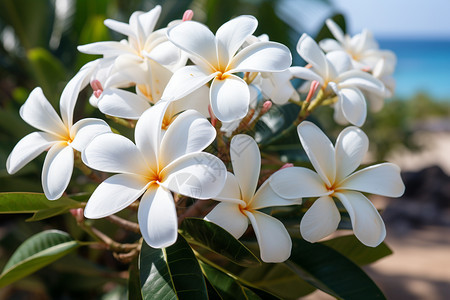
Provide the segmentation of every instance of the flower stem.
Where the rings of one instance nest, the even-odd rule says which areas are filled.
[[[119,217],[115,215],[111,215],[105,218],[110,221],[110,222],[115,224],[118,225],[126,230],[138,233],[140,232],[139,224],[127,220]]]

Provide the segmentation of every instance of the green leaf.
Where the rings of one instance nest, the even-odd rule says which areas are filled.
[[[42,88],[45,95],[54,106],[59,103],[59,97],[63,87],[62,83],[66,80],[66,70],[60,61],[47,50],[43,48],[33,48],[26,53],[29,60],[32,73],[38,85]]]
[[[383,293],[361,268],[338,252],[322,244],[318,243],[312,244],[301,239],[293,239],[293,243],[291,257],[285,263],[301,277],[315,287],[339,299],[385,299]]]
[[[155,249],[150,247],[144,241],[142,246],[139,264],[142,295],[144,299],[208,299],[206,284],[199,265],[194,253],[184,238],[179,235],[176,243],[169,247],[162,249]]]
[[[284,264],[272,264],[264,263],[259,267],[242,268],[241,270],[231,269],[232,273],[236,275],[237,279],[245,282],[249,282],[256,288],[266,291],[283,299],[297,299],[306,295],[307,295],[316,290],[315,288],[301,278],[293,271]]]
[[[262,291],[256,292],[238,282],[238,281],[227,274],[201,261],[200,260],[200,264],[203,271],[210,284],[214,287],[215,290],[220,296],[223,300],[234,300],[243,299],[248,300],[269,299],[278,299],[278,298],[266,292]],[[262,297],[257,294],[260,293]]]
[[[18,37],[23,47],[27,49],[38,46],[47,46],[50,38],[53,25],[54,11],[54,6],[52,5],[50,0],[37,0],[33,1],[25,0],[2,0],[0,3],[0,18],[6,23],[13,27],[15,33]]]
[[[361,266],[369,264],[374,262],[393,253],[391,250],[385,243],[381,243],[378,247],[370,247],[366,246],[359,241],[354,235],[346,235],[322,242],[322,244],[334,249],[341,254],[345,256],[356,264]]]
[[[5,193],[0,193],[0,214],[11,213],[36,213],[41,212],[35,217],[50,215],[55,215],[55,212],[59,212],[73,208],[77,208],[82,207],[80,203],[67,197],[63,197],[57,200],[48,200],[43,193],[33,193],[7,192]]]
[[[180,226],[179,231],[185,238],[188,242],[199,246],[214,252],[223,256],[235,263],[244,266],[256,266],[261,264],[260,260],[244,245],[236,239],[229,233],[226,230],[215,224],[202,219],[192,218],[186,218]]]
[[[66,213],[70,211],[71,207],[61,206],[59,207],[51,208],[37,211],[37,212],[33,214],[33,216],[25,220],[27,221],[27,222],[38,221],[53,217],[62,214]]]
[[[76,249],[80,244],[71,238],[67,233],[57,230],[47,230],[33,236],[20,245],[6,264],[0,276],[0,287],[3,287],[24,277],[42,268],[64,256]]]
[[[131,300],[142,300],[141,286],[139,272],[138,259],[135,258],[131,263],[129,268],[128,289],[128,299]]]

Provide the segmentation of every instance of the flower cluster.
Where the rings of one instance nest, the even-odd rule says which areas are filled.
[[[317,198],[301,218],[300,231],[305,241],[316,242],[337,230],[341,215],[335,200],[341,203],[350,216],[355,235],[364,244],[374,247],[381,243],[385,236],[384,224],[376,209],[363,193],[371,193],[394,197],[402,195],[404,188],[398,167],[388,163],[375,165],[356,171],[368,149],[368,138],[358,126],[364,125],[367,112],[366,98],[373,102],[370,106],[379,109],[384,98],[391,94],[395,56],[390,52],[380,50],[368,31],[350,38],[330,19],[327,23],[336,40],[326,39],[318,44],[305,33],[298,42],[297,52],[307,63],[306,67],[292,66],[291,51],[282,44],[269,41],[267,36],[253,36],[259,22],[252,16],[239,16],[223,24],[214,35],[205,25],[192,20],[192,11],[187,11],[182,19],[171,22],[167,27],[154,30],[162,8],[157,6],[150,11],[133,13],[128,24],[106,19],[105,26],[126,36],[126,40],[100,42],[79,46],[79,51],[103,56],[85,65],[66,86],[60,100],[61,120],[39,88],[34,89],[19,112],[24,121],[41,131],[31,133],[18,142],[8,158],[7,169],[12,175],[41,153],[48,150],[42,173],[42,186],[47,199],[54,200],[62,196],[70,181],[75,159],[97,172],[116,173],[98,185],[84,208],[84,217],[94,219],[110,216],[138,201],[138,220],[141,233],[146,243],[155,248],[168,247],[176,242],[180,217],[177,206],[180,199],[215,200],[219,203],[209,212],[201,216],[225,229],[236,238],[240,238],[251,224],[259,244],[261,259],[266,262],[282,262],[290,257],[292,241],[284,224],[271,214],[271,207],[288,206],[296,208],[302,204],[302,198]],[[271,171],[263,179],[260,150],[252,134],[252,128],[262,115],[271,108],[272,102],[279,106],[292,101],[302,107],[293,125],[316,172],[304,167],[289,167]],[[97,119],[83,119],[73,124],[73,111],[80,92],[89,82],[93,90],[90,102],[104,114],[134,127],[134,141],[117,133],[105,121]],[[356,125],[345,128],[338,137],[335,146],[317,126],[304,119],[322,104],[334,106],[336,123]],[[292,84],[293,77],[306,80],[298,91]],[[303,91],[308,94],[305,100],[300,101]]]

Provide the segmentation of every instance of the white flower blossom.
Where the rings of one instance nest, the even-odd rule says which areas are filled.
[[[159,102],[145,112],[137,122],[135,132],[135,143],[120,135],[112,133],[99,134],[86,148],[82,157],[85,164],[94,169],[112,173],[120,173],[110,177],[98,186],[88,201],[84,213],[87,218],[102,218],[118,212],[128,206],[142,196],[138,212],[138,220],[143,237],[150,246],[157,248],[168,247],[176,241],[178,224],[175,204],[171,191],[190,197],[201,199],[208,199],[217,195],[223,187],[226,176],[226,169],[221,160],[211,154],[202,152],[215,138],[216,132],[207,119],[194,110],[188,110],[180,114],[167,130],[162,129],[163,118],[168,102]]]
[[[48,199],[53,200],[60,198],[67,187],[72,175],[74,160],[74,150],[82,151],[88,142],[97,134],[110,131],[109,127],[103,120],[90,118],[80,120],[73,125],[73,112],[80,90],[87,85],[89,75],[96,63],[95,61],[84,66],[66,86],[63,91],[60,100],[60,109],[62,120],[58,115],[50,103],[45,97],[41,88],[35,88],[31,93],[26,101],[20,109],[20,115],[23,120],[40,131],[32,132],[20,140],[14,148],[8,158],[6,164],[8,173],[14,174],[24,166],[43,152],[48,150],[44,163],[42,173],[42,184],[45,195]]]
[[[365,28],[361,33],[351,37],[347,34],[344,34],[341,28],[331,19],[327,19],[326,24],[336,40],[332,39],[325,39],[319,42],[320,47],[327,53],[333,51],[339,50],[344,51],[351,56],[353,68],[372,72],[375,67],[381,59],[385,60],[386,67],[390,68],[388,74],[392,74],[396,63],[396,56],[392,51],[379,49],[379,45],[374,38],[372,33]]]
[[[186,66],[176,71],[169,82],[163,94],[162,98],[169,101],[173,101],[181,98],[212,80],[210,88],[210,98],[212,111],[219,120],[227,122],[242,118],[247,114],[250,100],[248,85],[243,79],[235,74],[242,72],[274,72],[286,70],[291,65],[291,55],[287,47],[281,44],[273,42],[263,42],[255,43],[239,51],[238,50],[249,36],[254,32],[257,26],[257,20],[251,16],[240,16],[223,24],[214,35],[205,25],[192,21],[187,21],[168,29],[168,38],[177,46],[188,53],[190,58],[196,65]]]
[[[279,220],[257,210],[267,207],[299,204],[302,199],[290,200],[284,199],[273,192],[267,181],[256,191],[260,170],[261,161],[259,149],[255,141],[249,136],[240,134],[233,137],[230,146],[230,152],[234,175],[228,171],[226,182],[222,192],[213,199],[221,202],[204,218],[215,223],[228,231],[236,238],[241,237],[247,229],[249,220],[252,225],[256,235],[260,249],[261,259],[266,262],[282,262],[289,258],[291,250],[292,242],[288,233],[283,224]],[[290,184],[296,184],[291,179]]]
[[[300,224],[300,230],[304,239],[311,242],[315,242],[327,236],[336,230],[341,218],[333,198],[338,198],[349,214],[355,235],[363,244],[373,247],[378,245],[384,240],[386,232],[384,223],[377,210],[370,201],[361,193],[371,193],[391,197],[400,197],[404,192],[404,185],[400,176],[400,170],[398,166],[390,163],[377,164],[354,172],[361,162],[368,149],[368,139],[364,132],[358,128],[353,126],[345,128],[338,137],[334,147],[328,138],[317,126],[310,122],[304,121],[298,127],[298,133],[303,147],[317,173],[309,169],[301,167],[293,167],[280,170],[271,177],[270,184],[274,191],[283,198],[313,197],[319,197],[308,210],[303,217]],[[294,179],[297,184],[291,184]]]
[[[369,74],[360,70],[352,69],[351,62],[349,55],[342,51],[334,51],[330,52],[325,55],[314,40],[306,34],[303,34],[297,45],[297,50],[300,55],[312,68],[300,67],[294,67],[290,68],[293,75],[299,78],[318,81],[323,89],[331,90],[338,96],[338,100],[335,105],[335,119],[338,123],[343,124],[350,123],[357,126],[362,126],[365,121],[367,113],[367,105],[361,89],[384,97],[384,87],[383,83]]]

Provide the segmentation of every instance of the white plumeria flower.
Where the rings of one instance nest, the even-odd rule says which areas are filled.
[[[386,64],[390,70],[389,74],[392,74],[396,63],[396,56],[392,51],[384,50],[380,50],[378,44],[369,30],[365,29],[359,34],[351,37],[347,34],[344,34],[341,28],[331,19],[327,19],[326,22],[327,26],[335,38],[337,40],[331,39],[325,39],[319,42],[320,47],[326,52],[341,50],[346,52],[350,55],[352,62],[354,68],[372,72],[372,71],[378,63],[380,59],[386,60]]]
[[[72,175],[74,159],[74,150],[81,151],[94,136],[101,133],[110,131],[109,127],[103,120],[90,118],[83,119],[73,124],[73,112],[80,90],[87,85],[88,77],[96,62],[91,62],[83,67],[67,85],[63,90],[60,100],[60,109],[62,120],[42,92],[41,88],[35,88],[31,93],[26,101],[20,109],[20,114],[23,120],[40,131],[32,132],[20,140],[14,148],[8,158],[6,164],[8,173],[14,174],[24,166],[43,152],[49,149],[44,162],[42,173],[42,184],[45,195],[48,199],[53,200],[60,198],[67,187]]]
[[[258,106],[262,99],[262,96],[260,84],[259,84],[261,80],[260,81],[259,75],[249,86],[250,95],[249,108],[250,109],[256,110],[257,106]],[[224,134],[225,136],[230,137],[231,137],[233,133],[239,126],[243,118],[241,118],[231,121],[223,121],[220,129]],[[250,121],[257,116],[256,112],[253,117]],[[179,101],[174,101],[175,103]]]
[[[135,132],[135,140],[136,144],[121,135],[110,133],[99,135],[88,145],[83,153],[83,161],[91,168],[110,173],[120,173],[110,177],[98,186],[88,201],[84,213],[87,218],[102,218],[113,214],[125,208],[142,196],[138,212],[138,220],[143,237],[150,246],[157,248],[168,247],[176,241],[178,224],[175,204],[171,191],[190,197],[201,199],[208,199],[217,195],[223,187],[226,177],[226,168],[221,160],[209,153],[201,152],[214,140],[216,132],[206,118],[194,110],[189,110],[180,114],[166,131],[161,128],[164,115],[168,102],[159,102],[145,112],[137,122]]]
[[[295,101],[299,101],[300,99],[299,95],[296,90],[293,86],[291,82],[293,76],[289,68],[285,70],[280,72],[261,72],[259,77],[261,77],[261,82],[260,84],[262,92],[267,98],[272,100],[276,104],[281,105],[287,103],[291,99]],[[249,45],[260,42],[266,42],[270,40],[267,34],[264,34],[257,37],[252,35],[247,38],[246,43]]]
[[[281,44],[273,42],[261,42],[252,44],[238,52],[238,50],[249,36],[254,32],[257,26],[257,20],[251,16],[240,16],[223,24],[214,35],[205,25],[192,21],[187,21],[168,29],[168,37],[175,45],[188,53],[190,58],[196,65],[186,66],[176,71],[167,86],[163,94],[162,99],[173,101],[181,98],[212,80],[210,88],[210,98],[212,111],[219,120],[227,122],[242,118],[247,114],[249,105],[250,97],[247,83],[234,73],[247,72],[276,72],[286,70],[291,65],[291,55],[288,48]]]
[[[155,26],[161,12],[161,8],[159,5],[145,13],[140,11],[134,12],[131,16],[128,24],[109,19],[105,20],[105,25],[111,29],[127,36],[129,40],[96,42],[90,44],[79,46],[77,50],[88,54],[103,55],[103,56],[90,82],[97,80],[99,85],[98,90],[94,90],[94,94],[90,99],[90,103],[97,108],[101,93],[112,88],[126,88],[135,85],[140,89],[147,92],[147,96],[157,96],[160,98],[162,91],[157,83],[160,70],[163,66],[173,72],[175,70],[185,65],[187,60],[187,56],[168,40],[166,35],[167,27],[154,31]]]
[[[147,57],[165,66],[173,71],[186,63],[187,57],[176,47],[168,40],[166,35],[167,27],[154,31],[155,26],[161,13],[161,6],[158,5],[146,13],[139,11],[134,12],[129,19],[129,24],[109,19],[105,20],[105,25],[111,29],[127,36],[129,40],[123,40],[119,42],[113,41],[109,41],[97,42],[85,45],[79,46],[78,50],[84,53],[90,54],[103,55],[105,58],[110,57],[116,57],[117,70],[120,72],[126,72],[137,84],[141,79],[139,78],[148,73],[147,67],[144,63]]]
[[[103,90],[98,100],[97,105],[100,111],[104,114],[121,118],[137,120],[151,105],[157,103],[161,98],[162,92],[172,76],[173,72],[156,62],[150,60],[146,62],[151,66],[152,72],[147,79],[149,84],[137,86],[136,90],[137,94],[121,89],[113,87]],[[195,109],[207,117],[209,116],[208,108],[209,102],[209,91],[207,87],[203,86],[180,100],[172,102],[169,106],[166,112],[167,118],[171,119],[175,115],[180,112],[189,109]],[[148,89],[143,88],[148,87]]]
[[[364,132],[358,128],[353,126],[345,128],[338,137],[334,147],[328,138],[317,126],[310,122],[304,121],[298,127],[298,134],[303,147],[317,173],[302,167],[293,167],[280,170],[271,177],[270,185],[277,194],[285,198],[310,197],[319,197],[308,210],[303,217],[300,224],[300,230],[304,239],[311,242],[315,242],[327,236],[336,230],[340,221],[340,214],[332,198],[337,198],[349,213],[354,233],[363,244],[373,247],[377,246],[384,240],[386,232],[384,223],[377,210],[370,201],[362,193],[369,193],[392,197],[400,197],[404,192],[404,185],[400,176],[400,170],[398,166],[390,163],[377,164],[354,172],[361,162],[368,149],[368,139]]]
[[[299,54],[312,68],[300,67],[292,67],[290,69],[294,76],[300,78],[307,80],[314,80],[319,82],[322,89],[332,90],[338,96],[338,100],[335,105],[335,120],[342,124],[350,123],[357,126],[362,126],[365,121],[367,113],[367,107],[365,99],[361,89],[378,95],[383,96],[385,89],[383,83],[369,74],[360,70],[352,69],[350,57],[344,51],[333,51],[325,55],[314,40],[306,34],[303,34],[300,39],[297,45],[297,50]]]
[[[204,218],[222,227],[232,234],[236,238],[241,237],[247,229],[249,220],[252,225],[257,238],[260,250],[261,259],[266,262],[282,262],[289,258],[291,251],[292,241],[287,231],[282,223],[277,219],[257,210],[259,209],[272,206],[280,206],[297,204],[302,203],[298,201],[288,200],[282,198],[273,192],[267,180],[259,189],[255,194],[259,176],[261,161],[258,147],[255,141],[249,136],[240,134],[233,137],[230,146],[231,161],[235,175],[228,171],[226,182],[222,192],[213,199],[221,202]],[[290,183],[295,184],[291,179]]]
[[[261,73],[262,79],[262,89],[263,93],[277,105],[282,105],[287,103],[291,99],[295,101],[299,101],[300,99],[299,95],[296,90],[291,83],[291,79],[294,77],[289,67],[285,71],[273,73]]]

